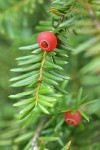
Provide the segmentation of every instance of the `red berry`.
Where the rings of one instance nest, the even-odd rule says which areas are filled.
[[[77,111],[73,114],[72,115],[72,111],[69,111],[64,113],[64,118],[67,123],[72,126],[76,126],[77,125],[81,122],[82,118],[79,112]]]
[[[43,32],[41,32],[38,36],[38,43],[41,49],[47,51],[48,52],[52,51],[56,48],[57,44],[57,39],[55,35],[51,32],[47,31]]]

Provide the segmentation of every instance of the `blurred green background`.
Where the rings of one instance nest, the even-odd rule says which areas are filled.
[[[11,146],[10,136],[19,132],[19,126],[16,126],[17,119],[15,119],[16,109],[12,106],[14,102],[15,101],[10,99],[7,97],[11,94],[16,93],[16,90],[10,87],[9,79],[13,76],[15,76],[9,70],[17,65],[16,64],[15,58],[19,56],[20,55],[20,51],[18,49],[20,46],[33,44],[33,41],[36,41],[35,36],[37,31],[35,26],[39,25],[39,21],[41,20],[45,20],[47,19],[49,15],[48,10],[50,4],[49,0],[0,0],[0,132],[3,136],[1,137],[8,140],[0,140],[0,150],[19,150],[17,145],[13,147],[9,146],[10,144]],[[68,136],[70,132],[70,134],[69,138],[72,134],[73,140],[73,145],[72,150],[100,150],[100,132],[99,134],[100,126],[100,106],[99,102],[94,103],[96,104],[92,104],[88,111],[89,115],[91,115],[92,124],[88,123],[87,127],[81,126],[81,128],[80,129],[76,129],[75,131],[69,128],[68,131]],[[81,66],[83,67],[88,62],[94,60],[95,63],[95,58],[98,58],[98,62],[100,63],[100,57],[98,57],[100,53],[99,49],[97,54],[89,57],[87,52],[87,57],[83,58],[84,54],[80,54],[77,56],[73,56],[69,53],[70,58],[71,56],[71,59],[69,59],[69,71],[74,83],[73,74],[73,73],[77,72],[77,76],[80,83],[80,84],[84,86],[86,90],[85,93],[90,95],[91,96],[91,100],[93,99],[100,98],[100,74],[95,75],[96,70],[93,72],[95,76],[88,75],[84,76],[81,76],[79,71]],[[86,38],[90,38],[91,36],[80,35],[80,36],[75,37],[75,35],[70,42],[70,44],[77,47],[78,44],[85,41]],[[13,133],[9,132],[11,128],[11,131],[14,125],[16,130],[15,129]],[[6,136],[6,130],[8,134]],[[20,148],[20,150],[23,150],[23,148]],[[99,44],[99,48],[100,50],[100,43]],[[87,141],[87,145],[85,146],[86,142]],[[9,128],[8,130],[5,128]],[[80,62],[80,64],[77,63]],[[87,140],[85,140],[86,137]]]

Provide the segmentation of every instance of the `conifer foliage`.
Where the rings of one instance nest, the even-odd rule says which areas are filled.
[[[100,63],[99,55],[100,53],[100,42],[100,28],[98,8],[98,4],[100,4],[98,0],[85,1],[77,0],[56,0],[51,2],[50,7],[46,15],[50,14],[49,19],[47,20],[40,21],[38,26],[36,26],[37,33],[34,36],[33,45],[27,45],[19,47],[20,56],[16,59],[17,67],[10,70],[16,74],[16,76],[10,79],[11,86],[19,93],[15,93],[9,96],[12,99],[16,99],[17,102],[12,105],[18,108],[19,115],[16,115],[20,121],[16,122],[16,117],[14,120],[15,122],[11,130],[13,132],[8,132],[7,136],[1,135],[1,139],[6,139],[9,145],[13,145],[15,150],[21,150],[19,149],[28,150],[45,150],[49,149],[51,150],[55,149],[62,150],[77,149],[84,150],[93,149],[97,146],[97,150],[100,145],[97,141],[97,143],[93,142],[100,135],[93,132],[98,129],[98,121],[91,126],[91,122],[89,124],[89,120],[94,122],[95,115],[99,118],[99,117],[96,113],[99,109],[98,98],[100,95],[99,75]],[[96,48],[96,51],[92,50]],[[34,1],[30,1],[30,3]]]
[[[61,97],[63,93],[62,93],[60,88],[56,88],[61,85],[59,84],[65,80],[68,80],[68,76],[64,75],[63,69],[64,63],[66,66],[67,62],[66,60],[67,56],[67,50],[73,49],[66,43],[62,43],[64,38],[66,41],[67,35],[64,34],[66,29],[67,29],[66,25],[62,25],[61,29],[59,26],[60,25],[67,19],[61,17],[56,19],[56,28],[53,24],[54,27],[50,26],[51,23],[47,22],[47,23],[44,22],[44,26],[49,27],[48,26],[52,28],[52,33],[53,31],[56,35],[55,37],[53,33],[52,35],[51,32],[42,32],[42,36],[40,35],[39,34],[38,41],[42,39],[39,38],[43,38],[42,40],[43,42],[45,38],[51,42],[47,44],[51,46],[48,47],[50,47],[48,51],[52,50],[53,45],[55,49],[53,52],[47,53],[48,52],[42,50],[38,43],[35,44],[30,46],[20,47],[20,50],[24,50],[29,51],[29,55],[17,58],[17,60],[19,68],[17,68],[11,69],[11,71],[20,73],[19,76],[13,78],[9,81],[11,81],[14,83],[10,86],[17,87],[23,87],[23,91],[24,92],[9,96],[12,98],[22,99],[21,101],[13,105],[16,106],[23,106],[23,110],[21,110],[20,115],[20,119],[22,119],[28,115],[29,113],[33,113],[33,109],[38,108],[48,115],[52,109],[51,109],[56,103],[59,97]],[[57,38],[58,39],[58,46],[57,44]],[[56,3],[60,5],[57,1]],[[54,24],[55,23],[55,19],[53,23]],[[59,20],[62,19],[62,21]],[[50,35],[47,34],[50,33]],[[67,93],[66,90],[65,93]]]

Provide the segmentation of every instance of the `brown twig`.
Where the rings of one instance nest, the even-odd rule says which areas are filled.
[[[95,24],[95,25],[99,32],[100,32],[100,23],[96,17],[93,11],[89,2],[89,0],[86,0],[86,5],[88,9],[89,14],[90,14]]]
[[[39,76],[37,90],[36,88],[35,101],[36,106],[38,102],[38,98],[40,87],[42,82],[43,74],[43,67],[45,62],[46,56],[46,51],[44,51],[43,58],[41,63],[40,70],[39,74],[41,74]]]
[[[38,147],[38,141],[39,135],[40,135],[44,125],[47,119],[48,118],[43,118],[40,123],[34,135],[32,142],[32,150],[39,150]]]

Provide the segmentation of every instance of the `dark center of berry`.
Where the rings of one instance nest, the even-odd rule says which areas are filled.
[[[46,41],[42,41],[41,44],[42,47],[44,48],[48,48],[48,43]]]
[[[75,121],[73,120],[68,119],[67,122],[69,124],[73,126],[75,125]]]

